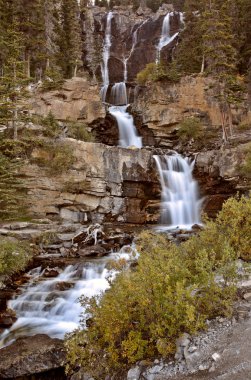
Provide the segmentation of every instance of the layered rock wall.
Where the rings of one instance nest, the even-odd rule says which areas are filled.
[[[145,149],[125,149],[117,147],[109,147],[102,144],[88,143],[71,139],[64,139],[70,145],[76,159],[71,169],[67,172],[54,176],[49,176],[46,170],[34,164],[29,164],[23,169],[23,173],[28,191],[28,201],[31,212],[36,217],[60,218],[66,221],[81,222],[103,223],[107,222],[141,224],[158,220],[159,207],[155,207],[154,213],[149,212],[153,204],[160,202],[159,186],[156,171],[151,152]],[[42,152],[34,151],[33,155],[39,156]]]

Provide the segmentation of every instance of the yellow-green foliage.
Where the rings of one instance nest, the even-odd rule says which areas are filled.
[[[6,238],[1,238],[0,243],[0,275],[9,276],[19,271],[24,270],[32,256],[32,252],[30,247],[27,243],[16,241],[18,242],[11,241]]]
[[[203,132],[203,128],[200,120],[196,117],[191,117],[184,119],[178,126],[178,130],[177,134],[178,134],[180,140],[184,142],[194,139],[194,140],[198,139],[202,136]]]
[[[49,174],[52,175],[61,174],[68,171],[74,163],[75,159],[71,146],[64,142],[59,141],[57,142],[47,142],[44,146],[41,151],[45,152],[39,157],[32,160],[39,165],[45,167]]]
[[[69,362],[69,369],[80,365],[93,375],[95,379],[105,378],[105,373],[113,373],[127,368],[138,360],[156,357],[157,355],[167,356],[175,351],[175,341],[183,332],[194,333],[204,327],[206,319],[219,315],[231,315],[231,308],[236,291],[235,284],[236,279],[235,262],[236,255],[225,236],[216,233],[216,225],[210,221],[208,228],[199,235],[178,246],[167,241],[166,236],[147,232],[141,234],[138,241],[138,248],[140,255],[137,267],[120,273],[112,284],[110,289],[99,299],[85,300],[84,304],[91,316],[91,323],[88,330],[81,329],[70,336],[66,343]]]
[[[152,81],[156,82],[157,81],[161,81],[178,82],[180,78],[180,76],[176,68],[173,64],[170,64],[166,66],[162,63],[158,64],[154,63],[148,63],[145,68],[137,74],[137,82],[142,85],[145,85],[148,81]]]
[[[245,163],[241,166],[240,171],[241,175],[247,178],[251,178],[251,144],[249,144],[247,149],[246,150]]]
[[[95,136],[87,130],[87,126],[85,124],[78,122],[73,122],[69,124],[68,125],[68,134],[67,132],[68,137],[70,137],[79,140],[89,142],[94,142],[95,140]]]
[[[219,213],[216,221],[216,225],[217,233],[224,236],[228,241],[231,246],[239,257],[245,260],[251,260],[251,194],[247,197],[243,196],[239,198],[231,198],[227,200],[224,204],[222,209]]]

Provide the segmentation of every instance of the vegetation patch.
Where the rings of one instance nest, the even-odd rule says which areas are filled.
[[[180,75],[176,69],[175,65],[172,63],[168,64],[170,65],[165,65],[161,63],[160,64],[152,63],[148,63],[145,68],[137,74],[137,81],[140,85],[144,85],[148,82],[152,82],[165,81],[173,83],[179,82],[181,76]]]
[[[96,379],[104,378],[107,373],[115,373],[119,374],[121,370],[126,370],[139,360],[150,359],[160,356],[166,357],[175,352],[176,348],[175,343],[177,338],[185,332],[193,334],[205,327],[206,320],[219,316],[231,316],[233,303],[236,296],[237,268],[236,261],[237,257],[251,260],[251,197],[243,197],[229,199],[224,205],[215,222],[206,220],[205,227],[198,235],[179,245],[168,242],[164,234],[158,234],[145,232],[140,235],[138,241],[138,249],[140,256],[137,266],[127,270],[123,269],[112,283],[110,288],[103,296],[82,300],[87,313],[92,318],[87,331],[83,326],[77,331],[70,335],[66,342],[69,363],[68,371],[77,366],[82,366]]]
[[[177,127],[179,128],[177,134],[179,138],[182,142],[187,142],[191,140],[191,139],[196,140],[198,140],[203,134],[203,127],[201,122],[199,118],[195,117],[191,117],[183,120]]]
[[[24,270],[28,263],[32,257],[32,250],[29,244],[23,242],[17,241],[13,241],[6,238],[1,238],[0,243],[0,276],[10,276],[20,271]],[[1,280],[0,283],[1,286]]]
[[[240,173],[242,176],[250,179],[251,177],[251,144],[249,144],[245,152],[245,161],[240,168]]]
[[[32,161],[38,165],[45,168],[49,175],[54,175],[61,174],[68,171],[72,166],[76,159],[73,153],[70,145],[64,142],[59,141],[57,142],[47,142],[42,149],[38,150],[37,154],[34,154]]]

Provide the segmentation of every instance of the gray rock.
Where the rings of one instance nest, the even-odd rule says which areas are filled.
[[[130,369],[127,374],[127,380],[139,380],[141,372],[141,370],[139,366],[137,366],[135,367]]]

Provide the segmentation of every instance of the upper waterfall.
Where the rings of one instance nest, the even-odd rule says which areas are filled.
[[[161,217],[161,223],[168,228],[190,228],[195,224],[200,224],[200,213],[201,201],[198,195],[198,187],[197,183],[193,178],[192,173],[194,166],[194,161],[190,162],[188,158],[184,158],[178,154],[160,157],[158,156],[154,156],[159,173],[162,192],[162,202],[161,206],[162,210]]]
[[[111,21],[113,17],[113,13],[109,12],[107,16],[107,21],[105,33],[105,38],[103,48],[103,62],[101,65],[102,81],[103,79],[103,86],[101,90],[101,96],[103,102],[104,100],[104,103],[106,99],[106,95],[109,84],[109,71],[108,66],[110,55],[110,49],[112,44],[111,41]]]
[[[162,26],[162,30],[161,37],[157,46],[157,63],[161,62],[160,61],[160,53],[162,49],[170,43],[178,36],[179,32],[178,32],[171,36],[170,31],[170,21],[174,14],[171,12],[172,13],[167,13],[167,14],[164,18]]]

